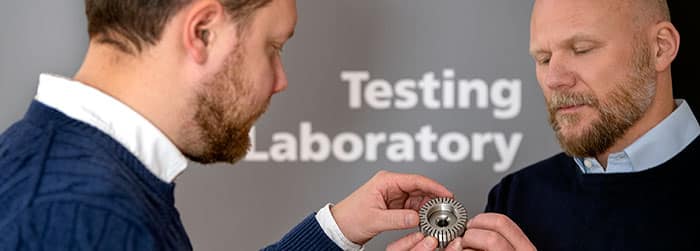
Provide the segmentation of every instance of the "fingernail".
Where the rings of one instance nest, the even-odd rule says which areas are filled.
[[[426,238],[423,242],[425,247],[429,248],[433,247],[437,245],[437,240],[434,238],[430,237],[426,237]]]
[[[417,222],[418,220],[416,215],[412,214],[407,214],[405,217],[405,222],[406,226],[414,226],[418,224]]]
[[[420,232],[417,232],[416,234],[415,232],[412,238],[415,240],[416,240],[416,242],[423,239],[424,238],[424,234]]]

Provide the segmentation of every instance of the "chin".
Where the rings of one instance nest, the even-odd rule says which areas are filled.
[[[557,134],[563,139],[568,142],[580,140],[583,135],[590,130],[591,126],[590,127],[590,123],[578,122],[578,123],[565,126],[563,126],[558,130]]]

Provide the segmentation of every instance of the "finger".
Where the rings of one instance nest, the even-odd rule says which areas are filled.
[[[419,208],[423,206],[423,205],[432,199],[434,199],[430,197],[426,197],[425,198],[424,197],[420,203],[420,204]]]
[[[462,251],[463,249],[461,242],[461,238],[455,238],[445,249],[445,251]]]
[[[515,250],[513,246],[500,234],[496,232],[487,230],[479,229],[467,229],[461,241],[463,247],[468,248],[480,250],[501,250],[508,251]]]
[[[434,251],[437,247],[438,243],[436,239],[434,237],[428,236],[427,236],[413,248],[409,251]]]
[[[467,225],[467,228],[483,229],[498,232],[511,244],[516,247],[532,247],[531,242],[517,224],[508,217],[502,214],[492,213],[484,213],[478,215],[470,220]]]
[[[420,195],[411,195],[410,197],[406,199],[405,204],[403,208],[408,209],[412,209],[417,211],[420,210],[421,206],[431,199],[432,199],[432,197]]]
[[[424,239],[424,235],[420,232],[416,232],[418,233],[412,233],[405,236],[398,240],[393,242],[389,245],[387,246],[386,250],[389,251],[407,251],[414,247]]]
[[[462,245],[462,239],[460,238],[458,238],[449,243],[451,244],[449,244],[446,248],[445,251],[478,251],[475,249],[467,248],[463,248]]]
[[[374,232],[378,233],[391,230],[399,230],[413,228],[417,227],[419,222],[418,214],[416,211],[408,209],[390,209],[380,211],[374,214],[375,220],[371,221],[373,233]]]
[[[385,174],[398,188],[404,192],[409,193],[413,192],[418,191],[438,197],[453,197],[453,194],[449,190],[439,183],[429,178],[419,175],[412,174],[408,174],[392,173],[386,172]]]
[[[405,204],[403,208],[408,209],[412,209],[418,211],[419,211],[422,206],[429,201],[435,198],[434,194],[433,196],[426,194],[420,193],[418,194],[413,194],[409,196],[406,200]]]

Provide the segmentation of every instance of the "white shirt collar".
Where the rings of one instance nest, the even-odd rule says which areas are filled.
[[[624,173],[644,171],[659,165],[669,160],[688,146],[700,133],[700,126],[693,114],[690,107],[686,101],[680,99],[675,101],[677,107],[672,113],[630,145],[620,152],[610,154],[608,158],[608,164],[607,169],[603,169],[602,165],[593,157],[583,158],[574,158],[577,164],[584,173]]]
[[[45,74],[41,74],[37,93],[36,100],[65,114],[69,117],[83,122],[95,127],[113,138],[120,143],[141,161],[147,169],[160,179],[168,183],[172,183],[176,177],[186,169],[188,163],[187,159],[167,137],[154,125],[141,115],[120,101],[88,85],[62,77]]]

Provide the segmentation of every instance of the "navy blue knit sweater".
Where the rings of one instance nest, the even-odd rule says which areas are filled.
[[[0,136],[0,250],[192,250],[191,245],[174,204],[174,185],[163,182],[153,175],[127,150],[109,136],[89,125],[70,118],[55,110],[35,101],[23,119],[16,123]],[[325,235],[312,214],[276,244],[269,246],[265,250],[328,250],[339,249]]]
[[[700,212],[692,205],[700,196],[700,164],[700,136],[681,152],[665,163],[642,172],[622,174],[583,174],[571,157],[560,154],[507,176],[490,193],[486,211],[506,214],[516,222],[539,250],[700,250]]]

